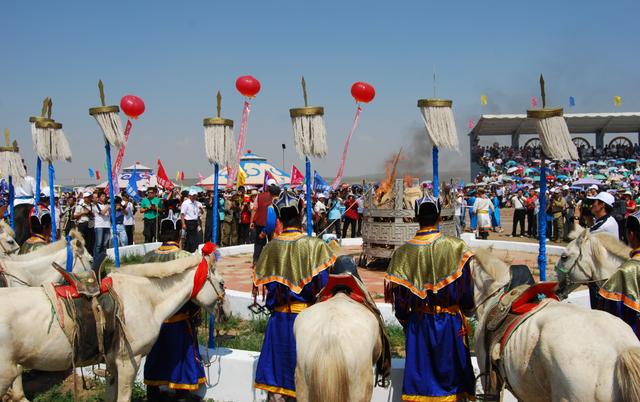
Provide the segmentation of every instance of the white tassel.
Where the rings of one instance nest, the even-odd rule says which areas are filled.
[[[326,130],[322,115],[313,115],[309,116],[301,116],[291,117],[294,134],[294,141],[297,151],[302,159],[306,156],[323,157],[327,155]]]
[[[554,116],[536,120],[537,131],[541,140],[542,150],[546,156],[554,160],[578,160],[578,154],[577,149],[571,138],[565,119],[560,116]]]
[[[440,148],[446,148],[458,150],[459,145],[457,132],[453,113],[451,107],[439,107],[427,106],[420,108],[423,121],[426,127],[427,135],[432,144]]]
[[[34,151],[35,150],[36,138],[36,126],[35,122],[31,122],[30,124],[31,128],[32,139],[32,143],[34,147]]]
[[[98,113],[93,116],[102,130],[105,137],[109,143],[113,146],[118,147],[122,146],[125,142],[124,134],[122,130],[121,123],[120,119],[117,113],[113,112],[106,113]]]
[[[208,159],[210,163],[216,162],[221,166],[232,164],[235,158],[235,139],[232,127],[224,125],[207,125],[205,128],[205,148]]]
[[[11,175],[17,184],[19,182],[26,176],[26,173],[22,159],[18,152],[6,151],[2,151],[0,154],[0,174],[6,178]]]
[[[32,135],[34,139],[34,150],[39,157],[44,161],[51,162],[61,160],[71,161],[72,156],[69,143],[62,129],[44,128],[37,128],[36,126],[35,131]]]

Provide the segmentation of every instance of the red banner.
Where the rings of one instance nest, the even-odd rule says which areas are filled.
[[[345,164],[349,148],[350,141],[355,130],[357,128],[362,108],[358,105],[355,117],[345,143],[340,163],[336,177],[332,184],[332,188],[335,189],[340,185],[344,171]]]
[[[117,155],[115,162],[112,169],[112,176],[114,187],[114,193],[119,192],[118,175],[122,165],[123,158],[125,153],[126,147],[131,130],[132,124],[130,120],[128,120],[125,128],[124,135],[125,139],[123,144],[120,148]]]
[[[292,165],[292,168],[290,180],[290,185],[292,186],[296,186],[304,183],[304,177],[298,168],[294,165]]]
[[[247,133],[247,126],[248,118],[250,111],[250,104],[247,100],[244,104],[240,127],[237,141],[236,148],[235,163],[232,164],[231,170],[227,170],[228,173],[227,178],[227,187],[232,187],[235,183],[237,178],[238,168],[242,154],[245,145]]]
[[[97,169],[95,172],[95,174],[96,180],[100,180],[100,173]]]
[[[165,189],[170,190],[174,189],[174,185],[168,177],[164,168],[160,160],[158,158],[157,162],[158,166],[157,173],[157,181],[159,185]]]

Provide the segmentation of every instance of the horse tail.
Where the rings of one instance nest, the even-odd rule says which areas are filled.
[[[640,401],[640,347],[632,347],[624,350],[618,357],[615,364],[615,376],[621,401],[625,402]]]
[[[315,362],[311,366],[308,380],[309,401],[338,402],[350,401],[349,390],[349,372],[346,366],[343,350],[338,341],[328,336],[321,336],[316,344],[316,352],[308,355],[314,357]]]

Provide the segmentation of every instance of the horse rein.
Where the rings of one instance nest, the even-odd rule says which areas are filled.
[[[583,256],[582,247],[579,247],[579,253],[578,257],[575,262],[570,268],[566,270],[562,268],[556,268],[556,270],[560,272],[566,276],[566,280],[565,281],[567,286],[574,285],[580,285],[601,282],[605,281],[607,279],[596,279],[580,281],[573,281],[571,278],[571,274],[576,267],[578,267],[580,271],[584,272],[586,275],[587,271],[581,263]]]

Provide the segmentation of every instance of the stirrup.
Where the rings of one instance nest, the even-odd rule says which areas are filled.
[[[267,307],[256,302],[253,303],[247,307],[252,313],[252,314],[257,315],[263,314],[268,316],[272,314],[271,313]]]

